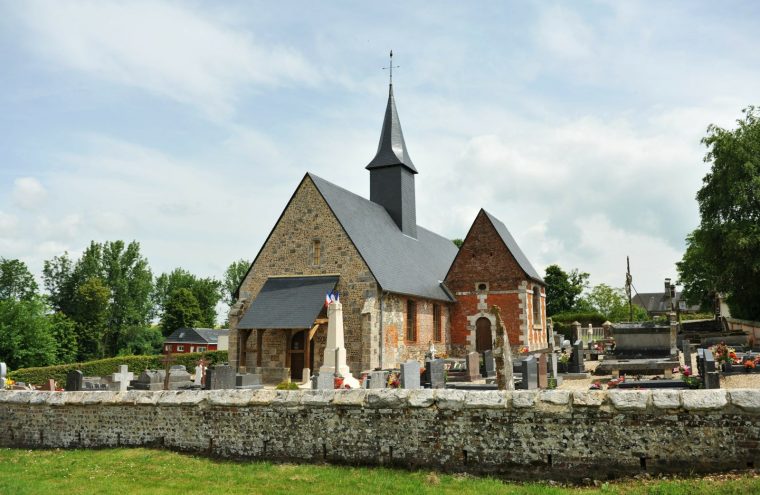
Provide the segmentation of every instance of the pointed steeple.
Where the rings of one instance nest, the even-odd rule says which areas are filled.
[[[370,170],[393,166],[401,165],[405,167],[414,174],[418,173],[413,164],[407,150],[404,139],[395,103],[392,82],[389,86],[389,95],[382,130],[380,140],[376,154],[372,161],[365,168]]]

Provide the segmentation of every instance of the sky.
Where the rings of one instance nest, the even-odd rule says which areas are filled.
[[[474,2],[264,2],[24,1],[0,0],[0,257],[23,259],[39,277],[43,261],[66,251],[77,257],[92,240],[138,240],[155,274],[181,267],[199,275],[219,277],[233,260],[254,258],[303,175],[308,171],[368,198],[370,176],[364,168],[376,152],[387,97],[389,49],[394,52],[394,93],[408,149],[416,168],[417,223],[450,238],[463,238],[481,207],[503,220],[539,273],[550,263],[591,273],[591,283],[622,287],[628,255],[638,292],[660,291],[664,277],[677,277],[675,266],[685,248],[685,238],[700,222],[695,195],[708,168],[700,141],[710,124],[731,128],[745,106],[760,103],[760,3],[682,1]]]

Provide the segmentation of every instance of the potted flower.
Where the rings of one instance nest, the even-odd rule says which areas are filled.
[[[568,371],[568,364],[570,360],[570,356],[564,350],[560,355],[558,361],[558,372],[567,373]]]
[[[755,360],[750,359],[745,361],[744,361],[743,365],[744,365],[745,372],[751,372],[755,369],[756,365]]]

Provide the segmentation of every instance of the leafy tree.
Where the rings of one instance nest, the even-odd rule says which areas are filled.
[[[192,291],[187,288],[174,289],[167,300],[161,323],[163,335],[167,336],[179,328],[199,326],[202,316],[202,312],[199,304]]]
[[[99,277],[92,277],[78,287],[75,296],[75,310],[72,316],[77,325],[78,360],[85,361],[104,357],[105,349],[105,336],[107,331],[110,291]]]
[[[459,238],[455,238],[457,239],[452,239],[452,242],[458,247],[456,248],[461,248],[461,247],[463,244],[463,239]]]
[[[604,284],[600,284],[593,287],[589,293],[579,301],[587,305],[593,310],[605,316],[606,319],[612,322],[629,321],[631,316],[629,307],[625,295],[625,291],[621,288],[614,288]],[[647,319],[647,313],[643,308],[633,305],[633,321],[639,321]]]
[[[235,292],[245,276],[251,264],[250,262],[244,259],[240,259],[230,264],[226,270],[223,283],[223,286],[225,294],[225,302],[231,306],[235,303]]]
[[[98,279],[108,293],[105,321],[102,325],[101,347],[103,353],[111,356],[116,354],[122,334],[131,326],[147,326],[151,316],[152,275],[146,259],[141,256],[139,243],[133,241],[127,244],[120,240],[102,243],[92,242],[76,262],[72,261],[67,252],[44,263],[43,272],[44,281],[53,309],[61,312],[76,321],[79,329],[89,335],[87,347],[80,346],[80,352],[90,353],[95,351],[92,347],[93,337],[91,324],[102,317],[100,306],[82,305],[80,288],[93,279]],[[86,314],[86,308],[97,309],[98,314]]]
[[[676,264],[679,275],[679,279],[684,286],[683,296],[690,305],[699,304],[703,311],[713,311],[716,289],[716,283],[718,275],[715,271],[716,267],[708,260],[702,241],[703,233],[698,229],[687,236],[686,240],[687,248],[681,261]]]
[[[711,171],[703,178],[703,185],[697,195],[701,219],[700,225],[691,235],[688,249],[678,268],[687,292],[692,299],[711,290],[726,293],[733,316],[746,319],[760,320],[760,111],[754,107],[743,110],[744,117],[737,120],[737,128],[730,131],[711,124],[702,142],[708,149],[704,161],[712,164]]]
[[[77,327],[76,322],[64,314],[59,312],[48,315],[51,327],[50,332],[57,344],[56,357],[56,364],[66,364],[76,362],[78,356]]]
[[[119,355],[146,355],[159,354],[162,348],[164,339],[161,329],[155,326],[131,326],[121,335],[121,339],[119,343]]]
[[[171,272],[160,275],[156,280],[152,297],[155,314],[163,321],[168,310],[168,305],[172,294],[179,289],[186,289],[190,291],[199,307],[200,315],[196,321],[196,325],[213,328],[216,322],[216,306],[222,298],[222,283],[212,278],[200,278],[181,268],[177,268]]]
[[[20,300],[10,299],[0,300],[0,361],[4,361],[12,369],[28,367],[46,366],[57,363],[57,345],[51,331],[51,323],[46,314],[46,307],[44,301],[37,296],[27,300]]]
[[[544,280],[546,284],[547,315],[551,315],[576,309],[576,304],[582,292],[588,285],[589,274],[584,272],[579,272],[578,269],[573,269],[569,274],[563,270],[558,265],[554,264],[546,267]]]
[[[12,299],[19,300],[29,300],[36,296],[38,286],[33,276],[29,271],[25,263],[17,259],[8,259],[0,257],[0,300]]]

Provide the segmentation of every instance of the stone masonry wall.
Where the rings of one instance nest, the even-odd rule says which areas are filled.
[[[701,472],[753,467],[760,461],[760,390],[662,391],[567,391],[468,392],[453,390],[247,391],[223,390],[215,391],[123,392],[0,392],[0,447],[39,448],[91,448],[125,446],[156,446],[223,457],[281,461],[326,462],[489,473],[516,479],[535,478],[554,479],[609,478],[640,473]]]
[[[363,322],[361,312],[366,298],[376,296],[377,285],[370,271],[311,180],[308,175],[299,186],[258,256],[253,267],[241,285],[240,294],[242,301],[239,311],[230,313],[230,332],[229,353],[231,364],[236,367],[239,354],[237,324],[241,316],[248,308],[268,277],[282,275],[292,276],[307,275],[339,274],[340,278],[336,289],[340,292],[344,313],[345,343],[348,364],[354,373],[370,367],[371,339],[365,342],[368,332],[362,329]],[[287,341],[286,337],[275,335],[276,330],[266,330],[263,339],[262,366],[285,366]],[[256,332],[247,341],[247,364],[255,363]],[[319,240],[321,248],[320,264],[313,265],[313,240]],[[315,368],[322,364],[321,350],[315,356]]]

